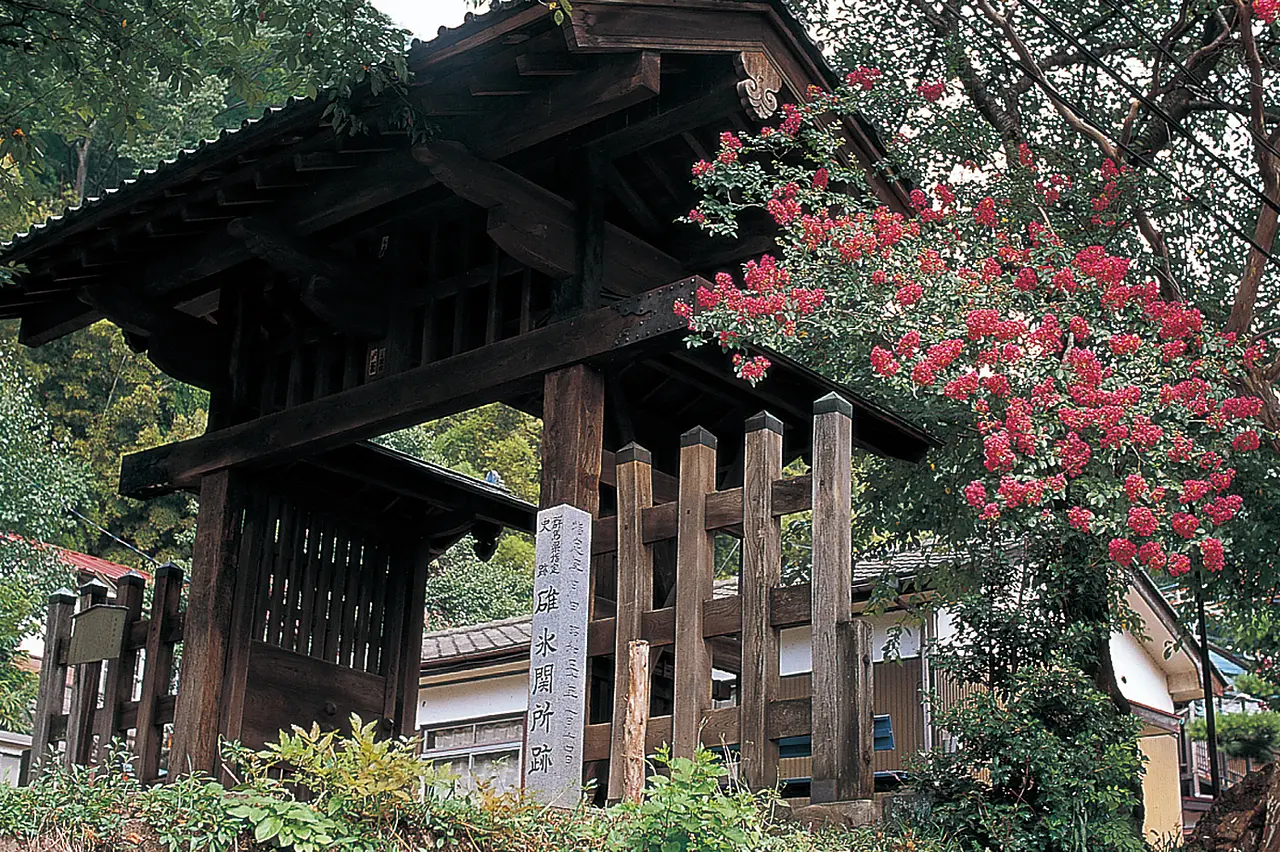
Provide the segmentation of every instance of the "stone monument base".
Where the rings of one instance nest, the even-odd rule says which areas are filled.
[[[873,799],[832,802],[820,804],[812,804],[792,808],[790,819],[804,824],[810,831],[832,826],[854,828],[874,824],[879,818],[879,803]]]

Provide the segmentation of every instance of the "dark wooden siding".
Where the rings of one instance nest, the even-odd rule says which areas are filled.
[[[875,771],[885,771],[905,768],[908,757],[924,749],[924,727],[923,698],[921,692],[921,659],[913,658],[895,662],[883,662],[875,664],[874,681],[874,712],[878,715],[890,715],[896,745],[893,751],[875,751],[873,764]],[[810,675],[806,673],[782,677],[779,699],[806,697],[810,694]],[[782,758],[779,769],[784,778],[806,778],[810,776],[812,758],[806,757]]]

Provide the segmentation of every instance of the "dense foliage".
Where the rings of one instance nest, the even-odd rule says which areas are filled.
[[[56,848],[70,852],[139,848],[148,852],[224,852],[290,848],[299,852],[342,848],[354,852],[406,852],[425,848],[466,852],[702,852],[942,852],[945,846],[908,829],[811,832],[775,819],[772,796],[755,796],[727,784],[726,771],[707,751],[693,759],[659,760],[644,804],[611,808],[548,809],[513,794],[464,793],[448,776],[419,758],[417,740],[378,738],[375,725],[353,719],[351,736],[297,729],[257,753],[234,745],[226,748],[226,764],[235,780],[229,786],[194,775],[146,789],[137,785],[120,755],[98,769],[50,770],[29,788],[0,788],[0,838],[20,841],[22,850]]]
[[[30,726],[29,712],[35,696],[36,678],[26,667],[25,654],[18,648],[23,639],[39,629],[46,595],[58,587],[74,583],[74,576],[43,543],[63,536],[74,522],[67,508],[85,505],[86,472],[53,436],[53,425],[37,403],[37,390],[23,378],[9,350],[0,349],[0,729],[26,731]]]
[[[339,0],[223,0],[162,6],[136,0],[103,0],[92,5],[69,0],[35,3],[5,0],[0,5],[0,127],[0,219],[11,233],[33,219],[42,200],[69,192],[72,202],[114,184],[138,168],[155,166],[156,161],[293,96],[327,92],[338,124],[351,124],[347,102],[366,80],[379,89],[404,80],[406,35],[368,3]],[[402,104],[387,119],[408,121],[407,108]]]
[[[1220,714],[1216,720],[1218,742],[1222,751],[1229,756],[1263,762],[1271,761],[1280,755],[1280,712],[1271,711],[1248,713],[1243,712]],[[1204,741],[1207,735],[1205,719],[1199,718],[1192,721],[1188,728],[1188,733],[1193,739]]]

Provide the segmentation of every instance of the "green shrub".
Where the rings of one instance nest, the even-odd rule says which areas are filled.
[[[463,852],[891,852],[942,852],[943,847],[916,833],[873,829],[812,834],[792,824],[771,822],[776,797],[771,793],[757,795],[726,783],[726,770],[705,750],[689,760],[660,755],[644,803],[601,810],[581,804],[574,810],[549,809],[514,794],[499,795],[488,789],[466,794],[420,758],[414,740],[377,738],[375,726],[353,718],[351,736],[296,728],[260,752],[232,744],[224,747],[224,760],[236,783],[229,787],[197,774],[145,789],[134,781],[122,752],[97,769],[48,770],[29,788],[0,788],[0,838],[29,843],[25,848],[68,852],[103,852],[129,848],[175,852],[259,852],[276,848],[305,852],[418,852],[424,850]]]
[[[1141,775],[1144,760],[1136,743],[1137,723],[1133,716],[1124,715],[1077,670],[1064,665],[1033,665],[1016,672],[1002,691],[977,690],[940,715],[936,723],[957,740],[955,750],[935,750],[923,758],[913,781],[920,808],[914,822],[946,833],[959,847],[970,852],[1141,852],[1146,848],[1134,823],[1140,802],[1132,781]]]
[[[1231,757],[1268,761],[1280,755],[1280,712],[1265,711],[1254,713],[1235,713],[1221,714],[1216,717],[1217,737],[1220,749]],[[1205,719],[1199,718],[1192,721],[1188,728],[1188,733],[1193,739],[1203,741],[1208,737]]]
[[[729,774],[710,752],[700,750],[694,758],[673,758],[665,746],[658,753],[654,763],[668,770],[669,775],[656,773],[649,778],[648,794],[643,804],[624,803],[614,810],[619,818],[609,838],[611,848],[624,852],[725,852],[761,848],[765,832],[765,815],[769,797],[758,797],[736,785],[722,791],[721,784]]]

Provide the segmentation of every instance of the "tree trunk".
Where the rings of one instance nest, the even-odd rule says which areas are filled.
[[[88,157],[92,142],[92,137],[85,137],[76,148],[77,160],[77,165],[75,179],[73,186],[77,202],[83,202],[85,195],[85,189],[87,181],[88,163]]]

